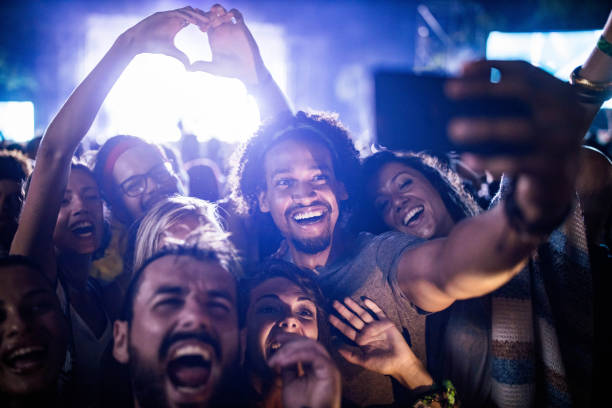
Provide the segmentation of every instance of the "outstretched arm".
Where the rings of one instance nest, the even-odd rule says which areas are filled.
[[[579,76],[588,80],[594,83],[608,83],[612,82],[612,56],[605,53],[595,46],[586,62],[582,66]],[[591,122],[601,107],[601,103],[590,103],[585,105],[586,117],[589,123]],[[612,12],[611,12],[603,29],[602,36],[608,43],[612,43]]]
[[[249,30],[245,24],[242,14],[236,9],[226,11],[221,5],[214,5],[208,13],[197,9],[189,14],[197,20],[201,31],[207,32],[212,55],[212,61],[197,61],[192,64],[190,69],[196,71],[202,71],[217,75],[236,78],[242,81],[250,94],[256,98],[260,112],[261,121],[274,117],[281,112],[292,111],[284,95],[270,74],[261,57],[258,46]]]
[[[174,57],[188,65],[188,58],[173,45],[174,35],[193,20],[183,9],[157,13],[146,18],[120,35],[111,48],[93,70],[70,96],[51,123],[46,131],[37,154],[35,167],[18,229],[11,247],[11,253],[31,256],[38,260],[46,269],[51,278],[55,279],[55,258],[53,254],[53,233],[61,201],[67,184],[72,156],[78,145],[89,129],[101,105],[114,84],[134,56],[142,52],[160,53]]]
[[[531,254],[553,229],[562,222],[575,196],[576,177],[579,165],[579,147],[586,127],[583,107],[569,85],[524,62],[516,61],[480,61],[466,66],[464,76],[447,84],[447,92],[450,97],[460,99],[477,96],[518,98],[529,106],[531,114],[525,117],[499,118],[457,118],[449,125],[449,134],[456,143],[476,143],[486,141],[508,142],[531,146],[528,155],[488,156],[463,155],[470,168],[485,168],[496,174],[506,173],[514,178],[514,192],[492,210],[458,223],[447,237],[430,241],[415,249],[404,252],[398,265],[398,283],[410,300],[424,310],[435,311],[445,308],[455,300],[484,295],[501,286],[519,272]],[[493,84],[488,78],[491,67],[499,68],[503,76],[499,83]]]

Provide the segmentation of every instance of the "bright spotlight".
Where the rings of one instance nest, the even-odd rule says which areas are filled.
[[[5,101],[0,103],[0,131],[3,135],[5,140],[9,140],[17,142],[24,142],[28,141],[34,137],[34,106],[32,102],[28,101]]]
[[[541,68],[567,82],[571,73],[575,67],[584,63],[590,54],[603,30],[589,30],[587,31],[543,32],[511,33],[503,32],[491,32],[487,38],[486,55],[487,59],[521,59]],[[612,108],[612,100],[608,100],[602,107],[606,108]]]
[[[153,142],[176,141],[181,136],[177,123],[182,122],[184,130],[197,135],[200,140],[207,140],[213,137],[231,143],[243,140],[252,134],[259,126],[260,120],[256,103],[239,80],[219,77],[200,72],[187,72],[179,61],[163,55],[141,54],[133,60],[110,92],[90,132],[99,143],[116,134],[132,134]],[[121,32],[140,19],[121,16],[91,16],[88,22],[88,36],[86,42],[86,51],[78,74],[80,80],[91,70]],[[249,26],[259,45],[264,61],[281,88],[285,91],[287,74],[286,59],[287,52],[282,29],[277,26],[248,22]],[[194,26],[189,26],[179,33],[175,40],[177,47],[185,52],[192,61],[211,58],[207,37]]]

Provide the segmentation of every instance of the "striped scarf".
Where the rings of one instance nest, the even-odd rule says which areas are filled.
[[[524,269],[508,283],[491,294],[492,316],[492,391],[492,400],[501,408],[540,406],[554,407],[589,406],[592,385],[593,313],[593,290],[583,213],[577,199],[574,209],[564,224],[552,233],[547,242],[541,245]]]

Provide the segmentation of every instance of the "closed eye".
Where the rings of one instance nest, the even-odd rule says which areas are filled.
[[[412,179],[409,179],[409,178],[405,180],[400,184],[400,190],[402,190],[408,187],[412,184]]]
[[[176,297],[166,297],[161,299],[154,303],[154,309],[166,309],[177,308],[181,306],[184,302],[182,298]]]

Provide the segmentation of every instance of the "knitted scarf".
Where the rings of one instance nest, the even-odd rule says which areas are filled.
[[[593,330],[593,290],[583,213],[577,199],[576,205],[565,223],[551,234],[547,242],[541,245],[524,269],[508,283],[491,295],[492,315],[492,368],[492,398],[496,405],[502,408],[541,406],[554,407],[591,406]]]

